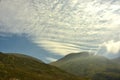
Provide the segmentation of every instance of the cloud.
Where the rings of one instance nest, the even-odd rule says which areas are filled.
[[[110,40],[112,41],[104,42],[102,46],[106,48],[107,52],[110,53],[116,54],[120,52],[120,41],[116,41],[116,43],[114,40]]]
[[[75,48],[76,46],[76,45],[65,43],[52,41],[47,41],[43,40],[45,41],[35,42],[37,43],[41,44],[39,45],[42,46],[46,49],[52,52],[62,54],[60,55],[65,55],[70,53],[73,52],[78,52],[81,50],[79,48]]]
[[[49,60],[47,61],[52,62],[57,61],[57,59],[49,57],[47,57],[46,60]]]
[[[120,8],[120,1],[106,0],[86,0],[88,1],[82,0],[54,0],[10,0],[2,0],[0,3],[0,34],[3,35],[3,33],[7,34],[13,34],[22,35],[26,34],[29,39],[34,43],[36,43],[36,45],[44,47],[45,49],[50,51],[56,53],[64,55],[72,52],[81,51],[86,51],[91,50],[95,52],[98,48],[99,50],[99,45],[104,42],[111,40],[119,41],[120,39],[120,30],[119,32],[120,25],[119,20],[120,22],[120,16],[119,12]]]

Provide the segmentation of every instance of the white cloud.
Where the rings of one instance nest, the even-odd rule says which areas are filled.
[[[102,46],[106,48],[107,52],[110,53],[116,54],[120,52],[120,41],[116,41],[116,43],[114,40],[110,40],[112,41],[104,42]]]
[[[57,61],[57,59],[49,57],[48,57],[45,59],[51,62]]]
[[[37,41],[35,42],[40,44],[40,46],[42,46],[46,49],[52,52],[62,54],[60,55],[65,55],[70,53],[73,52],[80,52],[80,49],[79,48],[75,48],[76,46],[76,45],[65,43],[60,42],[50,41],[43,40],[39,42],[37,42]]]
[[[26,34],[30,37],[31,41],[32,41],[38,45],[43,47],[47,50],[50,50],[51,52],[58,53],[64,55],[72,52],[88,50],[92,48],[92,49],[96,49],[96,45],[97,46],[102,43],[111,40],[120,40],[119,34],[120,36],[119,28],[120,28],[119,24],[120,18],[120,14],[117,12],[120,8],[120,1],[115,1],[115,2],[111,4],[112,0],[105,0],[107,1],[99,0],[65,0],[57,0],[59,1],[53,0],[6,0],[2,0],[0,3],[0,34],[2,33],[16,34],[20,35],[25,33]]]

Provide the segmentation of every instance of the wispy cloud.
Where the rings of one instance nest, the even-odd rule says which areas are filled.
[[[70,44],[66,43],[59,42],[51,41],[47,41],[43,40],[45,41],[35,42],[41,45],[39,46],[42,46],[46,49],[52,52],[61,54],[62,55],[68,54],[72,52],[78,52],[81,50],[75,46],[77,46],[78,45],[74,45],[69,43]]]
[[[73,52],[90,50],[95,51],[98,49],[100,44],[111,40],[115,40],[119,41],[120,39],[120,34],[119,30],[120,26],[120,1],[118,0],[67,0],[46,0],[18,0],[2,0],[0,3],[0,34],[2,33],[15,34],[20,35],[27,34],[27,38],[29,36],[30,39],[39,46],[41,46],[48,50],[52,52],[57,53],[64,55]]]

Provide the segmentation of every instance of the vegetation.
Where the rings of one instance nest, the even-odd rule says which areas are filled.
[[[120,64],[120,57],[116,57],[118,58],[114,58],[113,61]]]
[[[51,65],[53,65],[72,74],[79,76],[87,77],[93,80],[120,80],[120,64],[115,63],[114,61],[110,60],[105,57],[99,55],[95,55],[91,53],[85,52],[80,52],[82,53],[70,54],[59,60],[55,62],[51,63]]]
[[[93,76],[92,80],[120,80],[120,69],[109,69],[101,73],[97,73]]]
[[[33,58],[29,56],[16,54],[5,54],[0,52],[0,80],[84,80],[86,79],[82,78],[81,79],[75,76],[57,68],[44,63],[41,61],[37,59]]]
[[[55,62],[51,63],[51,65],[46,64],[39,60],[30,56],[22,55],[24,54],[20,54],[8,53],[10,54],[0,52],[0,80],[120,80],[120,64],[116,62],[116,58],[115,60],[110,60],[102,56],[98,55],[90,54],[86,52],[79,53],[75,54],[70,54],[59,60]],[[118,62],[118,59],[117,60]],[[52,66],[53,65],[55,66]],[[55,67],[56,66],[58,67]],[[61,69],[63,70],[60,70]],[[66,71],[63,71],[64,70]],[[77,76],[74,76],[75,75]]]

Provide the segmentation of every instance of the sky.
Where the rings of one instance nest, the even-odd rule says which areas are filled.
[[[120,0],[0,0],[0,51],[7,52],[11,52],[22,53],[30,55],[38,58],[46,62],[49,62],[54,61],[69,53],[73,53],[85,51],[92,52],[96,54],[101,54],[110,57],[118,57],[120,54],[120,30],[119,32],[120,26]]]

